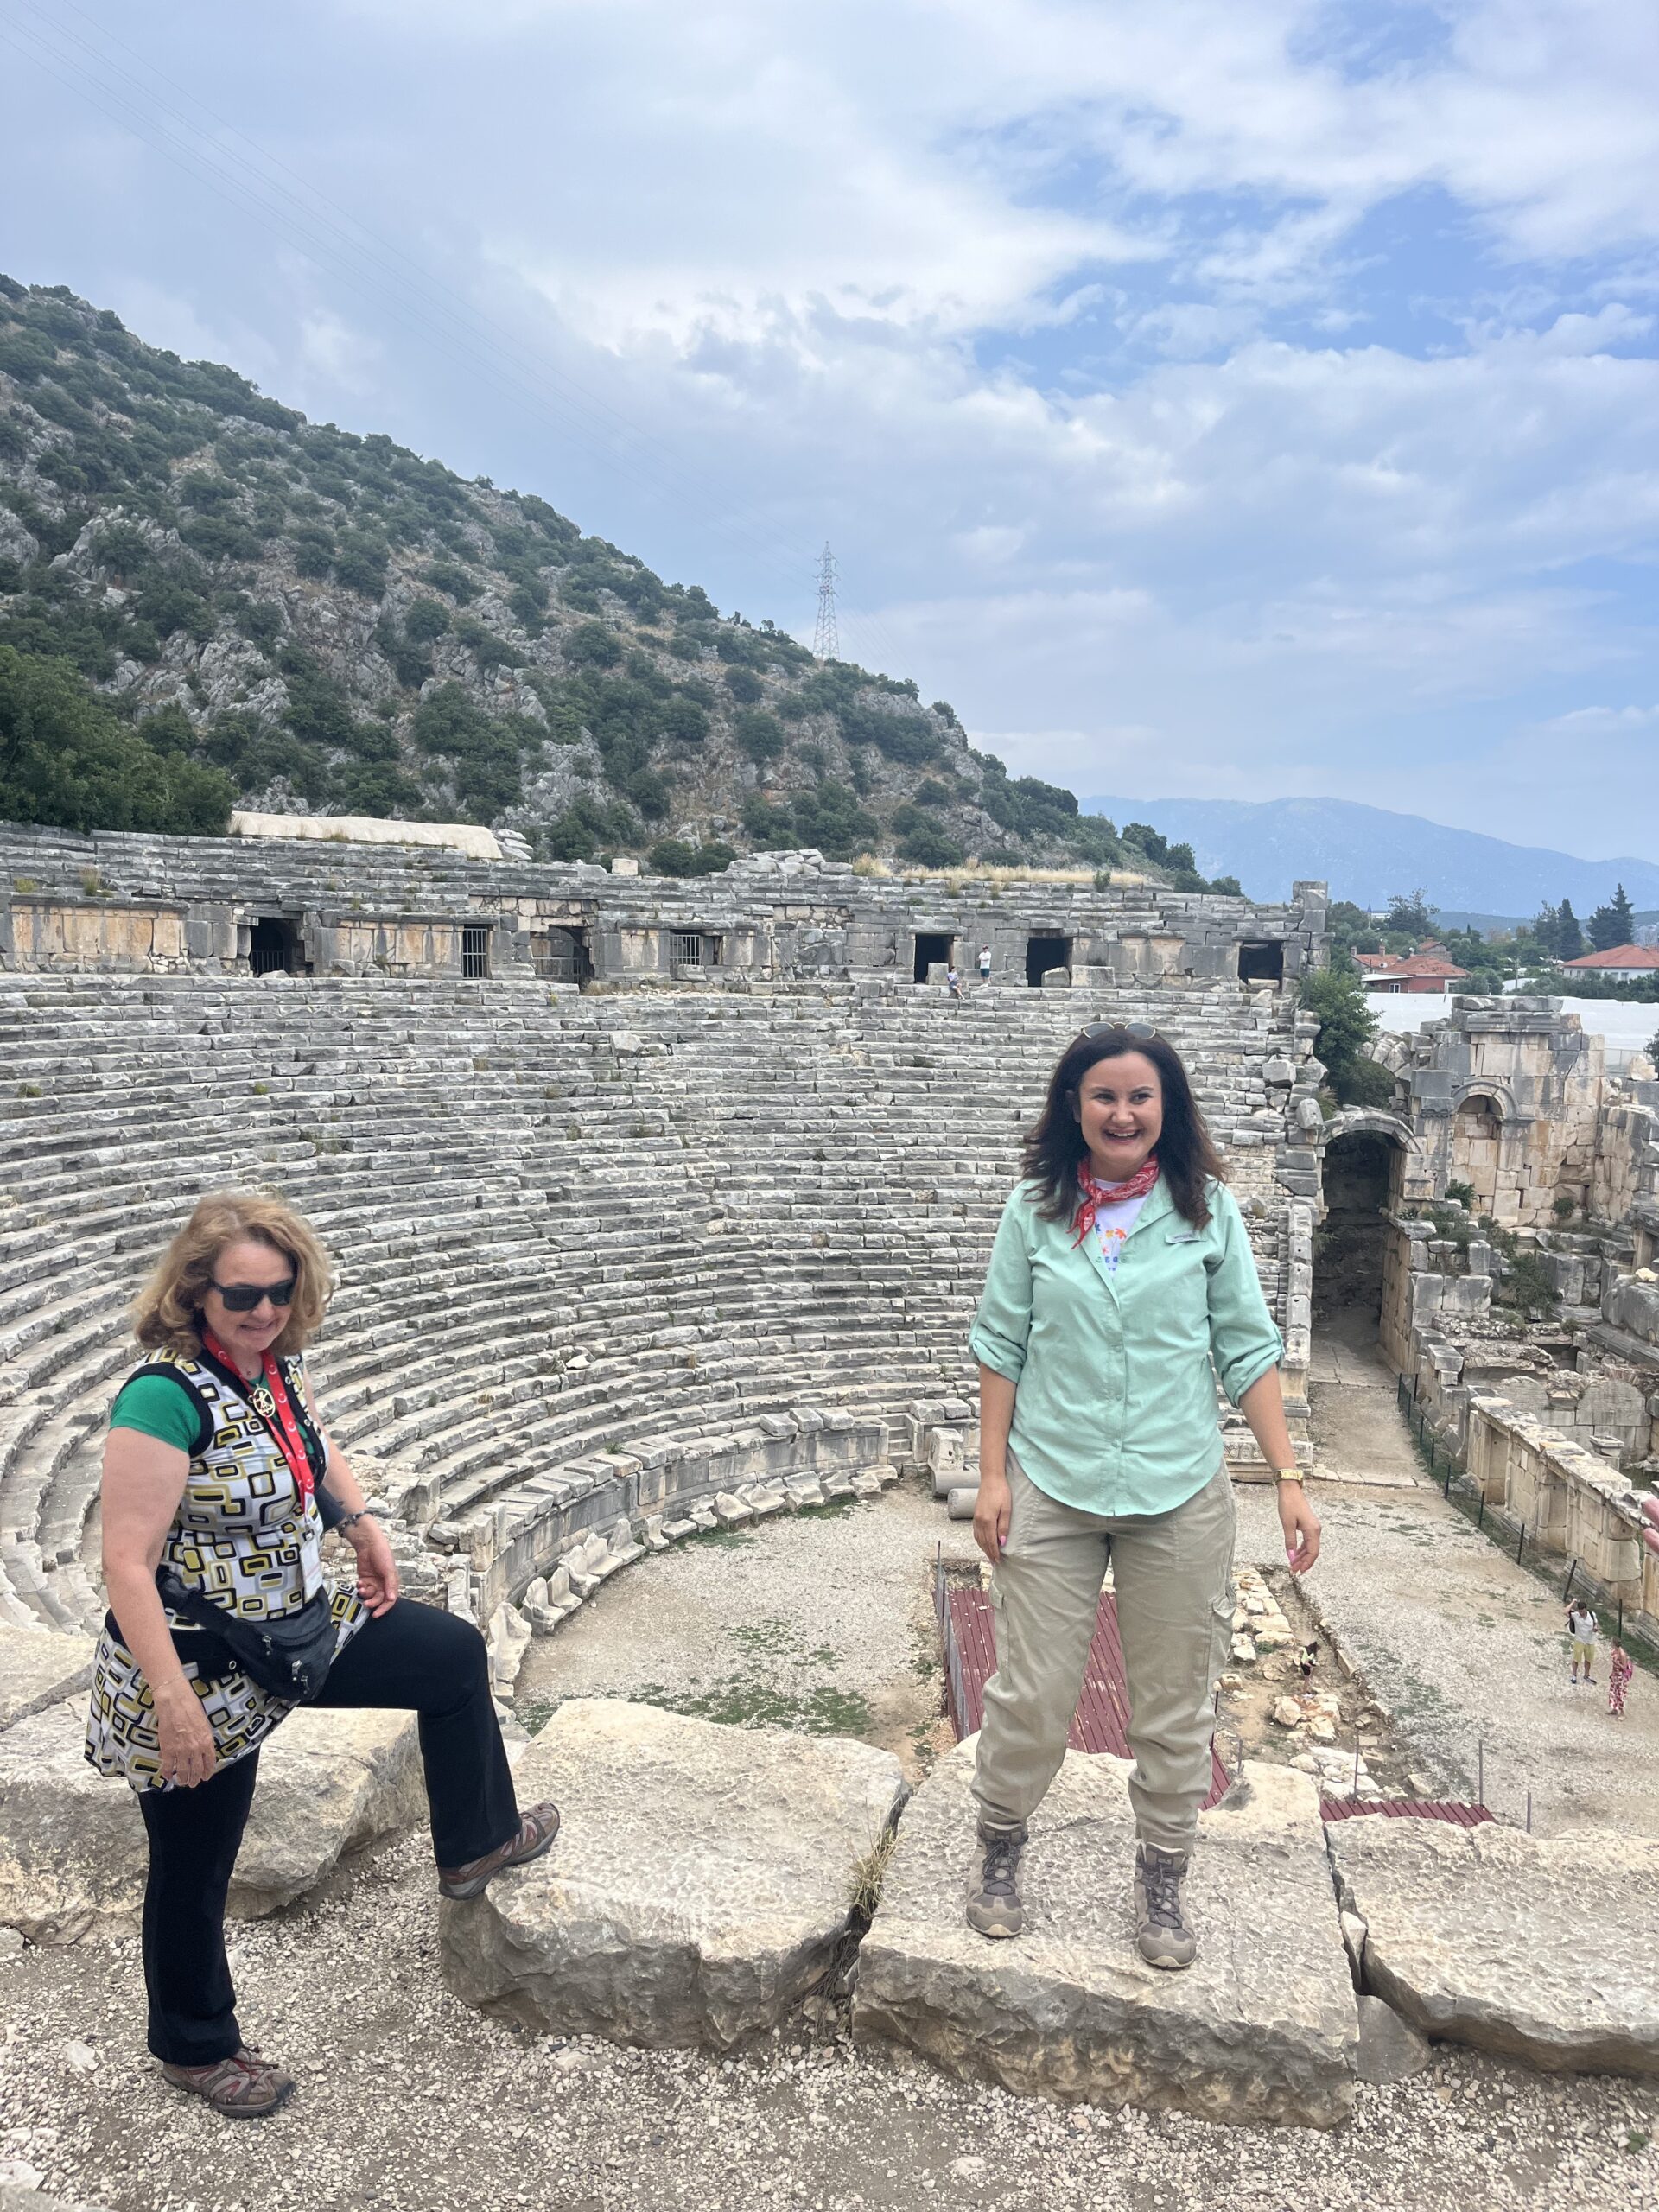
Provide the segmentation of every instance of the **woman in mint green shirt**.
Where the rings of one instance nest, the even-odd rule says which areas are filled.
[[[987,1688],[974,1784],[982,1854],[966,1904],[969,1924],[992,1938],[1017,1936],[1024,1920],[1016,1878],[1029,1820],[1059,1769],[1081,1686],[1105,1571],[1111,1562],[1131,1712],[1129,1792],[1138,1830],[1133,1895],[1140,1952],[1154,1967],[1185,1967],[1197,1951],[1182,1889],[1211,1774],[1211,1695],[1231,1635],[1234,1506],[1217,1418],[1216,1380],[1243,1413],[1278,1483],[1279,1511],[1292,1570],[1303,1573],[1319,1554],[1319,1522],[1301,1488],[1285,1420],[1279,1375],[1283,1344],[1266,1306],[1243,1224],[1177,1052],[1150,1032],[1100,1026],[1078,1036],[1053,1070],[1044,1111],[1024,1143],[1024,1179],[1004,1208],[970,1341],[981,1367],[980,1482],[974,1534],[993,1565],[998,1670]]]

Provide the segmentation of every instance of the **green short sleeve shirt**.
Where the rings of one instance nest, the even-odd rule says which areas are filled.
[[[111,1408],[110,1427],[133,1430],[194,1454],[204,1447],[212,1429],[207,1414],[190,1389],[165,1370],[149,1370],[132,1376],[118,1393]]]

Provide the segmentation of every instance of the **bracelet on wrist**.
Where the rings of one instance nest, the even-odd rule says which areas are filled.
[[[1294,1465],[1279,1469],[1274,1470],[1275,1480],[1279,1484],[1292,1482],[1301,1483],[1303,1477],[1301,1468]]]
[[[344,1515],[334,1524],[335,1531],[342,1535],[357,1523],[368,1517],[367,1509],[364,1508]]]

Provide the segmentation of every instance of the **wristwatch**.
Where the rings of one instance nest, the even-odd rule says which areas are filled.
[[[1294,1482],[1300,1483],[1304,1479],[1301,1469],[1294,1465],[1274,1470],[1276,1483]]]

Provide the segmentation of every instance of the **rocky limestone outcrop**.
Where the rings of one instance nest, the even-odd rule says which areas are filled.
[[[969,1786],[976,1738],[967,1738],[940,1762],[906,1810],[873,1924],[861,1950],[854,2007],[855,2037],[905,2044],[951,2073],[1049,2099],[1187,2111],[1217,2121],[1334,2126],[1349,2113],[1353,2098],[1358,2022],[1313,1783],[1284,1767],[1249,1764],[1243,1783],[1204,1817],[1188,1891],[1201,1946],[1196,1963],[1182,1974],[1150,1968],[1136,1953],[1129,1897],[1134,1837],[1125,1761],[1071,1751],[1033,1825],[1021,1879],[1027,1923],[1020,1939],[992,1943],[966,1926],[962,1906],[976,1846]]]
[[[1659,2076],[1659,1840],[1592,1832],[1542,1839],[1491,1822],[1470,1830],[1433,1821],[1367,1819],[1332,1825],[1329,1847],[1344,1906],[1364,1923],[1363,1967],[1365,1986],[1429,2036],[1460,2041],[1555,2072],[1608,2071]]]
[[[38,1942],[73,1942],[88,1935],[129,1932],[137,1923],[147,1861],[144,1832],[136,1800],[125,1783],[98,1777],[81,1755],[86,1707],[77,1698],[50,1706],[0,1732],[0,1921]],[[425,1803],[414,1716],[407,1713],[300,1711],[290,1715],[262,1749],[258,1784],[229,1901],[232,1915],[256,1917],[307,1893],[351,1853],[423,1816]]]
[[[639,2044],[730,2048],[768,2031],[830,1974],[848,1932],[855,1885],[906,1796],[898,1759],[858,1741],[729,1727],[620,1700],[575,1700],[561,1707],[524,1757],[514,1779],[521,1803],[550,1796],[561,1807],[563,1825],[552,1851],[535,1864],[498,1878],[480,1900],[442,1907],[442,1966],[448,1986],[469,2002],[497,2005],[538,2026]]]

